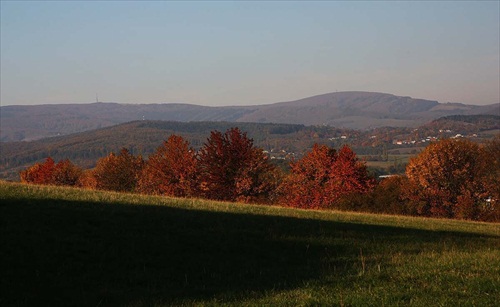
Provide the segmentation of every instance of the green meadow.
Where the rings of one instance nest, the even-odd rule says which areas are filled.
[[[0,306],[127,306],[214,305],[369,306],[495,306],[500,298],[500,224],[330,211],[309,211],[278,207],[136,195],[56,187],[23,185],[16,183],[0,182]]]

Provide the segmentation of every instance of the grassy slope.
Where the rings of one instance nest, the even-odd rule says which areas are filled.
[[[65,305],[103,306],[114,305],[144,306],[177,304],[280,305],[306,305],[313,304],[336,305],[495,305],[500,294],[500,224],[493,224],[335,212],[306,211],[283,208],[142,196],[63,188],[28,186],[0,181],[0,305]]]

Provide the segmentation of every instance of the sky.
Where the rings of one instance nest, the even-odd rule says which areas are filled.
[[[145,1],[0,1],[0,57],[0,105],[26,105],[56,103],[89,103],[99,101],[127,103],[188,103],[211,106],[252,105],[289,101],[335,91],[371,91],[440,101],[483,105],[500,102],[500,1],[436,1],[412,2],[374,1],[367,2],[327,1],[234,1],[191,1],[185,2]]]

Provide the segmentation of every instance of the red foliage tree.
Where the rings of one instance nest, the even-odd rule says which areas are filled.
[[[25,183],[40,184],[53,184],[53,174],[55,166],[54,160],[50,157],[47,157],[44,163],[37,163],[29,168],[20,172],[20,176],[21,182]]]
[[[277,175],[277,171],[269,162],[267,157],[262,150],[253,146],[253,140],[247,137],[246,133],[242,132],[237,128],[232,128],[223,133],[216,131],[212,131],[210,136],[199,153],[198,169],[200,184],[199,190],[200,196],[211,199],[233,201],[241,201],[248,202],[265,201],[275,188]]]
[[[52,158],[48,157],[44,163],[37,163],[31,167],[20,172],[20,176],[21,182],[26,183],[53,185],[67,185],[71,186],[76,185],[78,179],[82,172],[81,169],[73,164],[68,160],[64,160],[60,161],[56,164]]]
[[[359,161],[356,155],[349,146],[343,146],[338,153],[337,157],[332,166],[332,171],[328,174],[330,174],[326,191],[327,194],[332,196],[336,199],[344,195],[352,193],[364,193],[369,191],[374,187],[375,183],[373,179],[368,174],[365,163]]]
[[[112,153],[105,157],[98,160],[96,167],[92,173],[96,182],[96,188],[99,189],[126,192],[131,192],[135,190],[139,177],[141,171],[144,163],[142,157],[136,157],[130,153],[127,149],[123,148],[118,156]]]
[[[291,164],[291,173],[284,182],[280,189],[282,196],[279,202],[283,205],[301,208],[328,208],[333,206],[336,201],[345,196],[355,193],[364,193],[370,191],[374,185],[374,180],[368,176],[367,170],[365,164],[359,161],[354,153],[348,146],[344,146],[339,152],[327,146],[315,144],[311,152],[310,152],[301,159]]]
[[[172,135],[156,151],[155,153],[150,156],[142,172],[139,181],[139,191],[144,193],[166,195],[180,197],[193,196],[196,185],[196,165],[197,161],[195,151],[190,147],[188,142],[180,136]]]

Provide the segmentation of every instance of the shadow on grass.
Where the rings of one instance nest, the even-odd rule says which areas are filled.
[[[343,276],[356,273],[361,247],[365,255],[382,255],[395,248],[408,253],[418,253],[420,245],[441,243],[444,236],[461,243],[480,239],[480,235],[446,232],[437,232],[381,226],[365,225],[285,217],[188,210],[161,206],[107,205],[96,203],[53,200],[13,200],[0,205],[1,248],[0,253],[1,285],[0,305],[83,305],[87,306],[108,305],[122,305],[132,302],[141,302],[147,306],[157,302],[170,303],[216,298],[228,301],[243,298],[250,293],[254,296],[263,295],[266,291],[298,288],[312,280],[318,280],[326,275]]]

